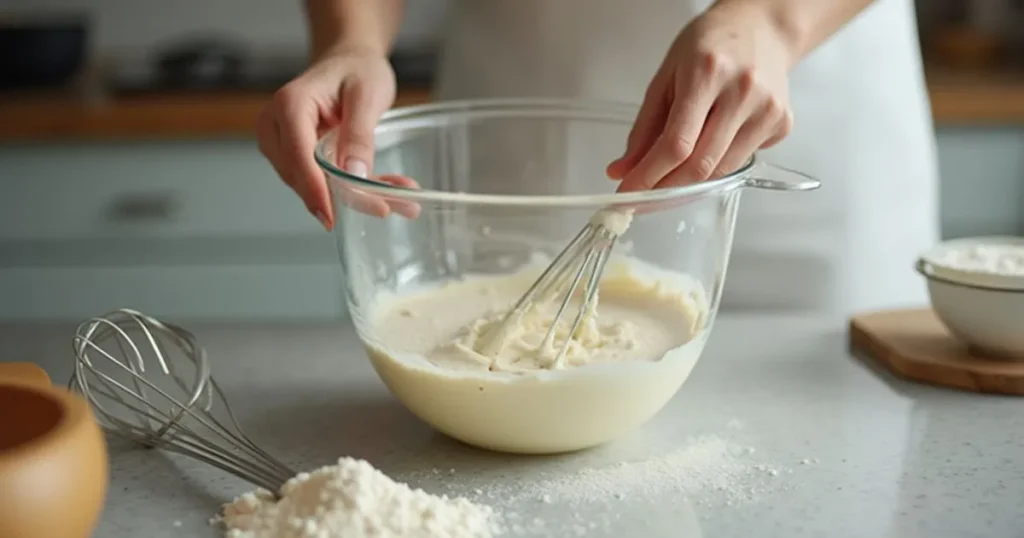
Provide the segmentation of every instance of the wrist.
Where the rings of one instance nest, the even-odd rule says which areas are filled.
[[[727,19],[748,21],[755,27],[754,31],[760,31],[778,43],[787,56],[787,64],[792,67],[806,54],[812,31],[795,2],[783,0],[716,0],[707,12],[725,15]]]
[[[310,44],[312,59],[316,60],[330,55],[345,54],[357,54],[367,56],[373,56],[388,57],[391,45],[391,37],[365,17],[354,17],[353,20],[337,18],[329,18],[312,23]]]
[[[314,60],[338,51],[357,51],[364,55],[374,55],[386,57],[400,28],[404,2],[400,0],[306,0],[307,24],[309,29],[311,54]]]
[[[338,39],[319,44],[314,43],[312,52],[314,61],[322,59],[326,57],[344,56],[376,57],[387,61],[389,54],[389,47],[381,45],[378,41],[367,39],[357,39],[350,37]]]

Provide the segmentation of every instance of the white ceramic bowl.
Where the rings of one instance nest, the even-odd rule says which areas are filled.
[[[969,252],[977,247],[1008,246],[1024,249],[1024,238],[998,236],[957,239],[941,243],[925,253],[918,260],[917,269],[927,279],[932,309],[953,335],[979,351],[994,358],[1024,361],[1024,276],[998,272],[979,266],[972,267],[950,261],[950,254]]]

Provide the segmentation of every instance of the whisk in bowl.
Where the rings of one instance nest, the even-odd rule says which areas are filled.
[[[553,349],[560,320],[568,309],[582,283],[582,299],[563,341],[547,363],[548,369],[559,369],[564,367],[566,354],[572,341],[586,320],[594,314],[599,300],[599,284],[609,257],[616,241],[628,228],[633,218],[633,209],[608,208],[598,211],[581,230],[554,259],[498,323],[489,329],[477,341],[473,349],[484,356],[495,357],[505,345],[511,331],[529,309],[555,300],[558,296],[562,296],[545,336],[538,347],[537,352]]]
[[[103,430],[148,447],[157,448],[184,455],[214,466],[275,494],[295,472],[260,448],[242,431],[223,392],[211,375],[206,353],[189,331],[175,325],[167,324],[134,310],[119,309],[79,324],[73,340],[75,366],[69,387],[84,396],[90,403]],[[221,409],[228,421],[219,420],[213,413]],[[191,376],[184,372],[191,368]]]

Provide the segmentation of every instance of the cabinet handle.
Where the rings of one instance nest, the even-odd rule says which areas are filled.
[[[118,222],[132,222],[162,220],[169,220],[177,210],[178,205],[174,195],[167,193],[139,193],[135,194],[126,194],[114,199],[110,205],[107,213],[110,220]]]

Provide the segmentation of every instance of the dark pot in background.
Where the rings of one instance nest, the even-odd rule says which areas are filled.
[[[0,90],[19,90],[59,87],[69,84],[83,69],[87,57],[90,20],[85,14],[73,13],[52,13],[8,17],[0,14]]]

